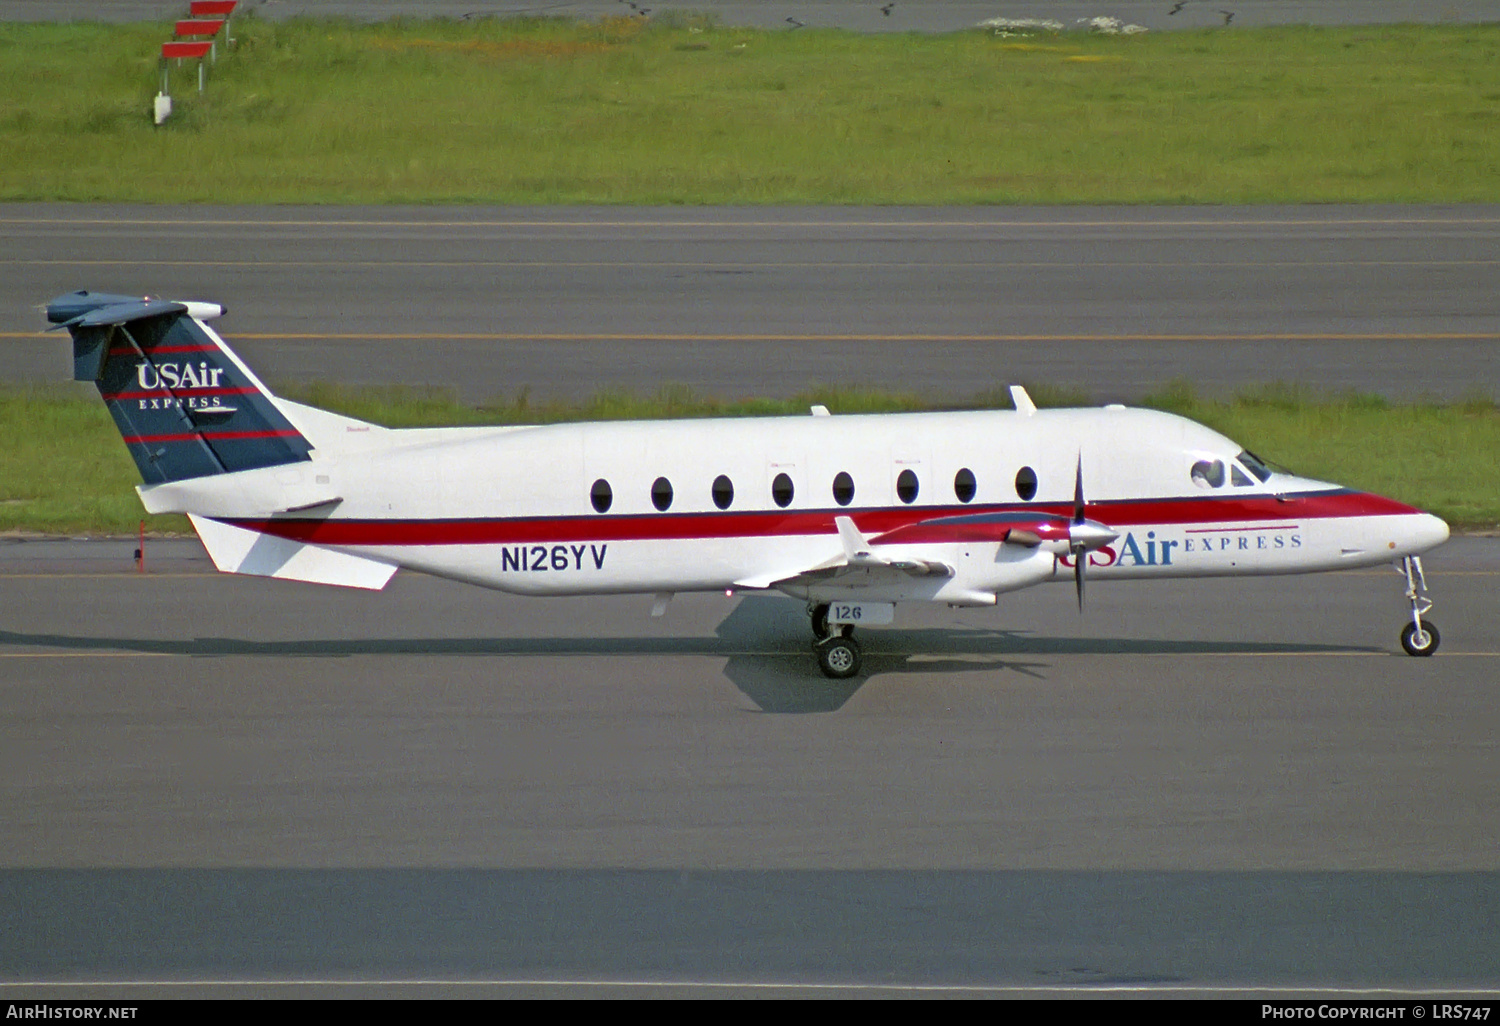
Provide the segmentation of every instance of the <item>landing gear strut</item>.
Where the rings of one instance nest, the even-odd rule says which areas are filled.
[[[1400,638],[1403,649],[1411,656],[1431,656],[1439,646],[1440,634],[1435,624],[1431,620],[1424,621],[1423,617],[1433,606],[1427,595],[1427,587],[1420,557],[1406,556],[1396,566],[1397,571],[1405,576],[1407,584],[1405,595],[1411,606],[1412,621],[1403,628]]]
[[[809,605],[809,612],[814,640],[814,649],[822,674],[833,679],[847,679],[858,674],[861,664],[861,649],[853,637],[853,626],[846,624],[829,625],[829,607],[826,603]]]
[[[828,619],[830,606],[826,603],[809,605],[808,610],[815,643],[830,636]]]

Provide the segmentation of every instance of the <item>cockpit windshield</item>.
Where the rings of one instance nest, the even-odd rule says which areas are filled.
[[[1266,482],[1273,472],[1263,460],[1248,450],[1241,450],[1236,459],[1261,482]]]

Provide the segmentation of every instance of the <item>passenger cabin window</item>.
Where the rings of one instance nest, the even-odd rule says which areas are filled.
[[[911,504],[917,497],[919,490],[919,482],[915,473],[910,469],[904,469],[898,476],[896,486],[897,495],[902,503]]]
[[[1018,472],[1015,479],[1015,487],[1017,495],[1024,501],[1031,501],[1036,494],[1038,486],[1038,479],[1033,469],[1028,466],[1023,466]]]
[[[1205,488],[1211,487],[1216,488],[1222,487],[1225,482],[1225,467],[1223,462],[1219,460],[1200,460],[1191,467],[1191,478],[1197,486]]]
[[[841,506],[848,506],[853,499],[855,491],[853,479],[847,472],[840,472],[834,479],[832,491],[835,502]]]
[[[1231,481],[1234,486],[1239,487],[1246,487],[1250,486],[1254,483],[1248,475],[1236,464],[1230,464]]]
[[[726,475],[718,475],[712,485],[711,493],[714,504],[720,510],[728,509],[733,501],[734,492],[732,483]]]
[[[962,468],[957,472],[954,482],[954,490],[956,498],[963,503],[968,503],[975,497],[977,486],[975,476],[969,468]]]
[[[773,481],[771,489],[773,500],[778,507],[785,508],[790,505],[794,496],[794,487],[791,478],[785,473],[779,473]]]
[[[612,490],[608,482],[602,478],[594,482],[591,488],[590,497],[593,508],[599,513],[606,513],[612,505]]]
[[[673,489],[671,483],[664,477],[660,477],[652,484],[651,495],[653,506],[659,511],[665,511],[671,506],[673,499]]]

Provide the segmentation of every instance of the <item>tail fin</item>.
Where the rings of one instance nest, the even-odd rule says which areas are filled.
[[[73,338],[75,380],[94,380],[147,485],[298,462],[309,460],[310,443],[278,409],[268,390],[204,321],[224,311],[214,304],[173,302],[81,291],[59,297],[47,306],[48,321],[69,330]]]

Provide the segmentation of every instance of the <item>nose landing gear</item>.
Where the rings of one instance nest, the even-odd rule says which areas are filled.
[[[861,649],[853,637],[853,626],[848,624],[829,625],[829,608],[828,604],[815,604],[808,607],[814,638],[814,652],[824,675],[832,679],[847,679],[858,674],[861,664]]]
[[[1440,633],[1432,621],[1423,619],[1433,606],[1427,595],[1427,587],[1420,557],[1406,556],[1396,565],[1397,572],[1405,576],[1407,584],[1405,595],[1411,606],[1412,621],[1403,628],[1400,638],[1403,649],[1410,655],[1415,657],[1432,655],[1439,647]]]

